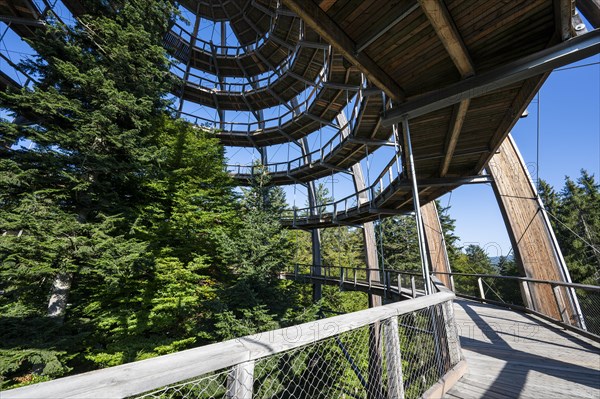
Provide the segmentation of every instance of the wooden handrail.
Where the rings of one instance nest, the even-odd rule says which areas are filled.
[[[525,281],[534,283],[549,284],[555,286],[562,286],[566,287],[582,289],[590,291],[600,292],[600,286],[564,282],[549,280],[544,280],[525,277],[515,276],[507,276],[484,274],[459,273],[451,272],[438,272],[436,271],[431,274],[437,274],[455,276],[461,276],[483,278],[505,279],[508,280]]]
[[[303,346],[381,321],[454,300],[454,293],[442,292],[408,301],[404,301],[285,328],[257,334],[145,360],[50,381],[2,392],[2,399],[34,398],[123,398],[139,394],[200,376],[204,374],[234,367],[262,358]]]

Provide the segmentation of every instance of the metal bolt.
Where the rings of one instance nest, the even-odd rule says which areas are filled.
[[[575,30],[578,31],[584,30],[585,29],[585,25],[582,23],[575,25]]]

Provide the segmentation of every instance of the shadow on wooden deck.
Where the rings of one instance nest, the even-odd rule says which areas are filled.
[[[457,300],[455,304],[456,320],[461,339],[464,355],[468,363],[469,372],[445,395],[448,398],[600,398],[600,345],[592,341],[558,328],[532,316],[495,306],[464,300]]]

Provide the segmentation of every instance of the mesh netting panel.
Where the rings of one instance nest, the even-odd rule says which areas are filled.
[[[381,399],[398,396],[403,390],[407,398],[418,398],[445,374],[458,360],[452,360],[448,340],[453,333],[449,331],[442,304],[411,313],[377,322],[250,362],[222,371],[163,388],[140,396],[142,398],[180,399],[189,398],[302,398],[309,399],[350,398]],[[333,323],[330,328],[338,328]]]
[[[228,370],[224,370],[216,373],[207,374],[200,377],[162,388],[136,397],[136,398],[153,399],[193,399],[226,398]]]

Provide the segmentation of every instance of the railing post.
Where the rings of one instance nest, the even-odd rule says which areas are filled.
[[[451,285],[450,289],[454,292],[457,292],[455,291],[455,287],[454,276],[452,275],[450,275],[450,285]]]
[[[299,272],[299,265],[296,263],[294,266],[294,274],[296,279],[298,278]]]
[[[479,289],[481,299],[485,299],[485,294],[483,286],[482,278],[480,277],[478,277],[477,281]]]
[[[522,294],[525,304],[526,308],[534,310],[534,307],[528,282],[527,280],[522,280],[521,282]]]
[[[415,277],[413,276],[411,276],[411,287],[412,297],[413,299],[416,298],[416,292]]]
[[[569,325],[571,324],[568,316],[566,307],[563,300],[561,291],[560,290],[560,286],[556,285],[553,285],[552,288],[554,295],[554,296],[558,311],[561,316],[562,322]]]
[[[343,286],[344,280],[344,268],[342,267],[340,267],[340,288],[344,287]]]
[[[367,268],[366,271],[367,269],[366,274],[367,272],[367,278],[369,289],[370,290],[372,286],[371,277],[370,269]]]
[[[461,351],[460,342],[455,319],[454,315],[453,302],[451,301],[447,301],[442,304],[442,308],[444,319],[444,323],[446,334],[447,339],[449,356],[450,360],[452,366],[456,365],[461,359]]]
[[[388,397],[391,399],[404,399],[403,378],[400,343],[399,338],[398,320],[396,316],[388,319],[383,322],[384,332],[384,347],[387,370],[388,388]]]
[[[398,274],[397,277],[397,281],[398,293],[400,296],[402,291],[401,274]]]
[[[356,287],[357,283],[357,273],[358,269],[356,268],[352,269],[354,270],[354,287]]]
[[[391,299],[391,295],[390,290],[391,292],[390,272],[388,271],[385,272],[386,278],[386,296]]]
[[[254,372],[255,361],[247,361],[249,362],[242,363],[235,366],[230,370],[227,379],[227,386],[226,399],[251,399],[253,394]]]

